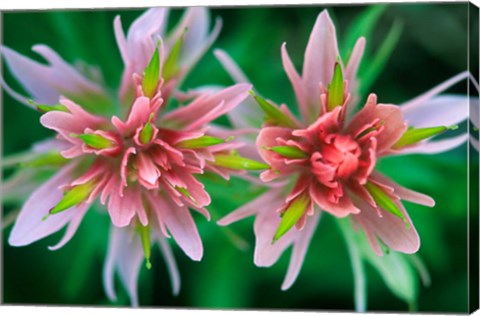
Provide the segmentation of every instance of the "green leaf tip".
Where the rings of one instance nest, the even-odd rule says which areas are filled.
[[[50,105],[44,104],[39,104],[34,101],[31,98],[30,100],[29,98],[28,103],[34,107],[39,111],[43,113],[46,113],[52,111],[58,111],[70,113],[67,107],[61,104]]]
[[[269,165],[253,160],[236,155],[219,154],[215,156],[215,160],[211,163],[214,165],[226,168],[237,170],[264,170],[269,168]]]
[[[152,98],[155,94],[158,85],[160,73],[160,59],[159,52],[158,48],[156,48],[148,65],[144,71],[144,75],[142,83],[142,88],[145,96]]]
[[[43,153],[28,161],[24,162],[20,164],[20,167],[31,168],[42,167],[64,166],[69,160],[63,157],[60,153],[60,152],[55,151],[51,151],[49,152]]]
[[[83,141],[86,145],[92,148],[100,150],[115,147],[116,143],[109,139],[97,134],[85,133],[87,134],[78,134],[80,135],[71,134],[72,137],[77,137]]]
[[[443,126],[436,126],[438,127],[417,128],[413,128],[407,129],[396,143],[391,148],[398,149],[410,145],[414,144],[421,141],[431,137],[435,136],[448,130],[454,130],[458,128],[458,126],[453,126],[449,127]]]
[[[144,126],[140,133],[139,138],[141,143],[145,145],[149,143],[152,139],[153,135],[153,127],[151,122],[153,118],[154,114],[155,113],[151,113],[148,121]]]
[[[250,93],[254,98],[266,115],[266,119],[271,123],[275,125],[286,127],[295,128],[297,127],[294,121],[290,118],[284,113],[276,106],[270,102],[263,98],[255,94],[254,90],[250,90]]]
[[[75,186],[69,190],[65,192],[63,198],[58,202],[56,206],[52,208],[49,212],[51,214],[56,214],[66,210],[84,201],[88,197],[95,187],[95,181],[88,181],[88,182]]]
[[[142,224],[138,224],[137,226],[137,230],[140,236],[142,247],[144,252],[144,256],[146,261],[146,268],[150,270],[152,266],[150,260],[151,256],[151,252],[150,231],[150,225],[144,226]]]
[[[303,151],[297,147],[295,146],[275,146],[273,147],[267,148],[267,150],[270,150],[275,152],[286,158],[295,159],[303,159],[308,157],[308,154]]]
[[[172,48],[168,56],[165,61],[163,69],[163,78],[166,80],[170,79],[176,75],[178,73],[179,69],[178,61],[180,54],[182,46],[185,33],[188,31],[188,28],[185,28],[184,31],[181,36],[177,39]]]
[[[387,211],[400,218],[404,221],[408,229],[408,223],[404,215],[400,209],[384,191],[379,187],[370,181],[368,181],[364,186],[371,196],[377,205],[384,210]]]
[[[293,200],[288,207],[282,214],[280,223],[274,236],[272,243],[276,242],[280,238],[292,228],[298,221],[305,212],[308,206],[311,202],[309,195],[305,192],[304,192]]]
[[[224,143],[234,138],[230,137],[226,139],[225,140],[220,138],[209,136],[202,136],[198,138],[185,140],[178,143],[177,146],[182,148],[193,149],[203,148],[223,143]]]
[[[328,87],[328,91],[327,108],[328,111],[332,111],[336,106],[342,106],[344,102],[344,82],[342,68],[341,64],[338,61],[335,65],[333,77],[331,82]]]
[[[186,188],[175,186],[175,189],[183,195],[191,200],[194,204],[198,204],[197,202]]]

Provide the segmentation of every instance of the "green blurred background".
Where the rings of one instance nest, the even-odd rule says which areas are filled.
[[[142,267],[139,280],[140,305],[211,308],[261,309],[353,310],[353,278],[345,243],[332,216],[324,215],[315,234],[299,277],[291,289],[285,292],[280,290],[290,256],[290,250],[286,251],[277,264],[269,269],[255,267],[253,263],[253,217],[236,223],[226,232],[215,224],[216,220],[257,195],[259,190],[240,179],[227,183],[206,183],[214,201],[211,206],[212,222],[194,214],[204,243],[204,259],[199,263],[193,262],[173,245],[182,280],[180,296],[173,297],[165,265],[159,251],[154,251],[151,271]],[[422,246],[418,253],[430,271],[432,280],[430,287],[419,286],[418,307],[420,311],[467,312],[467,145],[455,150],[432,156],[416,155],[383,159],[378,165],[379,169],[401,184],[432,196],[438,204],[432,209],[405,202],[421,238]],[[402,103],[456,74],[467,69],[467,3],[451,4],[391,4],[385,8],[367,40],[367,49],[370,55],[378,50],[393,25],[400,25],[402,32],[390,58],[369,90],[376,93],[383,103]],[[3,230],[3,301],[7,304],[103,305],[128,305],[128,298],[117,277],[118,302],[109,302],[102,288],[102,269],[107,245],[109,220],[102,209],[94,207],[90,210],[73,239],[59,251],[51,252],[46,248],[61,238],[61,232],[27,247],[15,248],[8,245],[7,240],[11,227]],[[295,65],[300,69],[307,40],[316,18],[324,7],[315,6],[293,7],[258,7],[212,8],[210,16],[223,18],[223,30],[212,48],[223,48],[234,58],[255,85],[256,90],[271,99],[295,107],[293,92],[281,65],[280,46],[285,40]],[[118,86],[123,67],[113,34],[113,18],[121,13],[124,29],[144,10],[85,10],[87,11],[3,12],[4,45],[39,60],[30,50],[33,44],[45,42],[71,63],[81,60],[101,68],[106,82],[112,90]],[[30,148],[31,144],[53,134],[39,124],[39,114],[19,104],[3,93],[3,152],[5,156]],[[407,311],[407,305],[392,294],[374,269],[368,266],[368,310]],[[183,85],[185,89],[205,84],[232,84],[210,50],[197,66]],[[337,28],[337,34],[341,47],[347,41],[356,17],[369,7],[357,5],[327,7]],[[244,251],[235,246],[231,234],[240,235],[248,245]],[[183,10],[174,9],[169,20],[170,28],[177,22]],[[18,204],[3,204],[5,216],[19,208]],[[452,87],[451,92],[466,93],[466,83]],[[362,73],[367,73],[372,65],[367,61],[362,64]],[[470,172],[478,173],[478,160],[471,164]],[[473,38],[478,38],[478,21],[474,30]],[[12,77],[5,71],[7,82],[14,83]],[[20,92],[22,87],[12,84]]]

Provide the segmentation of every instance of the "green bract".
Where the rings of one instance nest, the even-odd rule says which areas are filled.
[[[185,148],[194,149],[207,147],[223,143],[225,142],[225,140],[220,138],[209,136],[204,136],[194,139],[190,139],[182,141],[177,144],[178,147]]]
[[[261,170],[268,169],[270,165],[246,158],[240,156],[234,155],[218,154],[220,155],[215,155],[215,159],[213,164],[218,166],[238,170]]]
[[[422,140],[432,137],[450,129],[453,130],[457,128],[457,126],[450,127],[442,126],[437,127],[419,128],[417,129],[413,128],[406,131],[401,137],[392,147],[396,149],[401,148],[408,145],[414,144]]]
[[[274,236],[273,241],[274,242],[276,241],[291,229],[298,221],[305,212],[307,208],[311,201],[307,193],[304,193],[294,199],[287,208],[282,215],[281,221]]]
[[[92,148],[101,150],[102,149],[112,148],[112,147],[116,144],[109,139],[108,139],[100,135],[87,133],[85,134],[81,134],[76,136],[80,139],[87,145]]]
[[[391,198],[376,185],[369,181],[365,184],[365,188],[370,194],[379,207],[389,212],[405,221],[405,216],[397,205],[393,202]]]
[[[252,91],[249,92],[254,98],[260,106],[266,115],[266,120],[268,120],[270,124],[287,127],[296,128],[295,122],[279,109],[279,108],[263,98],[257,95]]]
[[[49,214],[54,214],[59,213],[68,209],[78,204],[83,201],[88,197],[95,187],[95,182],[90,181],[83,184],[78,185],[69,190],[70,191],[65,192],[63,197],[55,207],[50,210]]]
[[[308,157],[307,153],[304,152],[297,147],[293,146],[272,146],[274,147],[266,148],[279,154],[284,157],[292,159],[301,159],[306,158]]]
[[[344,83],[342,70],[340,64],[336,63],[334,70],[334,74],[331,82],[328,88],[328,92],[327,111],[332,111],[335,107],[343,105],[344,99]]]
[[[144,69],[144,75],[142,83],[142,88],[145,96],[152,98],[154,95],[157,88],[159,79],[160,71],[160,59],[158,47],[153,54],[148,66]]]

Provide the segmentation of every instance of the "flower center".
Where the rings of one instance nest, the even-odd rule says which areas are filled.
[[[359,158],[361,154],[361,149],[357,142],[348,135],[330,134],[321,140],[318,150],[312,154],[310,159],[312,171],[316,176],[319,182],[329,187],[337,186],[337,180],[347,178],[357,170],[359,166]]]

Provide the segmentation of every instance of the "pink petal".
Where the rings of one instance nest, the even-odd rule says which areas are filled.
[[[129,225],[132,219],[136,213],[140,211],[139,208],[143,208],[141,201],[140,196],[137,191],[129,187],[125,189],[124,196],[120,196],[118,192],[111,192],[108,204],[108,210],[113,224],[118,227],[123,227]]]
[[[114,116],[111,121],[116,128],[120,134],[126,134],[133,133],[137,128],[142,126],[147,123],[152,112],[150,105],[150,99],[146,97],[137,98],[132,106],[126,122],[121,121],[118,117]]]
[[[159,186],[157,181],[161,174],[159,170],[149,156],[143,152],[139,152],[136,156],[135,162],[135,166],[138,172],[139,179],[143,186],[144,186],[148,189],[153,189]]]
[[[377,136],[377,153],[380,154],[391,147],[401,136],[407,128],[406,123],[404,122],[401,110],[398,106],[387,104],[379,104],[375,105],[376,99],[374,95],[370,95],[366,105],[353,117],[346,130],[348,134],[356,135],[362,128],[376,120],[379,120],[382,124],[383,129]]]
[[[267,148],[282,145],[278,143],[278,140],[287,140],[292,138],[292,129],[288,128],[280,127],[265,127],[261,129],[261,130],[257,138],[256,145],[260,155],[265,162],[270,165],[271,169],[275,171],[279,171],[283,175],[289,174],[289,173],[294,171],[298,166],[289,165],[285,164],[285,159],[281,156],[271,150],[267,150]]]
[[[376,249],[377,254],[381,255],[381,251],[376,240],[371,238],[372,236],[376,236],[382,240],[387,246],[393,250],[405,253],[414,253],[420,248],[420,239],[408,215],[403,206],[398,200],[394,200],[395,204],[399,207],[406,219],[410,227],[408,229],[402,219],[386,211],[382,211],[382,217],[379,217],[376,210],[360,199],[356,199],[355,203],[362,211],[352,217],[362,226],[366,233],[370,243],[373,249]]]
[[[195,178],[192,173],[187,170],[189,169],[183,168],[179,168],[175,171],[178,176],[182,179],[185,184],[187,190],[193,199],[196,206],[201,208],[202,207],[210,205],[211,199],[208,193],[207,193],[203,184],[197,180]]]
[[[359,208],[353,204],[349,196],[346,194],[339,198],[338,202],[335,203],[330,201],[328,198],[328,188],[320,184],[312,182],[309,192],[312,199],[318,205],[320,209],[329,213],[337,217],[344,217],[350,214],[356,214],[360,212]]]
[[[73,207],[61,213],[49,216],[46,220],[42,220],[43,217],[49,214],[50,209],[54,207],[63,197],[63,191],[58,188],[71,182],[72,180],[72,172],[77,164],[72,163],[62,168],[58,173],[33,192],[23,206],[19,214],[9,237],[9,244],[13,246],[25,246],[54,233],[58,231],[73,219],[82,210],[77,207]]]
[[[261,195],[252,201],[238,208],[221,219],[217,221],[217,225],[225,226],[250,216],[262,210],[265,206],[269,206],[273,203],[280,203],[279,200],[281,200],[279,196],[280,190],[270,189],[265,193]]]
[[[133,235],[133,231],[129,229],[122,229],[112,226],[110,234],[109,246],[103,272],[103,281],[105,290],[109,298],[116,301],[116,297],[114,287],[114,274],[115,268],[117,268],[122,282],[126,288],[127,292],[130,297],[132,307],[138,307],[137,283],[141,265],[144,258],[143,250],[139,238]]]
[[[198,261],[202,258],[203,252],[203,246],[197,228],[190,212],[186,206],[180,207],[168,199],[162,197],[158,199],[156,211],[158,212],[175,240],[185,253],[194,261]]]
[[[180,54],[180,64],[188,64],[202,48],[208,35],[208,32],[210,19],[208,10],[204,7],[189,7],[186,11],[180,21],[172,32],[172,34],[167,41],[167,46],[172,47],[179,37],[187,30],[184,36],[181,53]]]
[[[69,241],[70,241],[73,236],[76,232],[82,220],[88,209],[89,205],[85,203],[83,203],[77,207],[76,213],[72,218],[63,237],[56,245],[47,247],[52,251],[57,250],[62,247]]]
[[[364,37],[360,37],[357,41],[355,45],[348,61],[348,63],[345,68],[345,80],[349,81],[350,88],[353,88],[351,83],[355,80],[356,74],[363,56],[366,43],[366,39]]]
[[[179,108],[165,115],[163,119],[164,123],[172,125],[179,129],[182,128],[187,131],[191,131],[201,127],[205,124],[226,113],[238,105],[247,98],[251,85],[242,83],[243,84],[237,84],[214,94],[205,94],[198,98],[188,105]]]
[[[319,86],[321,82],[325,86],[331,82],[336,61],[339,55],[337,43],[335,27],[329,16],[327,10],[324,10],[318,17],[311,33],[308,44],[305,51],[303,70],[302,77],[307,108],[306,112],[310,122],[317,118],[320,113],[320,93]]]
[[[469,99],[467,96],[455,95],[441,95],[424,102],[422,105],[405,107],[401,107],[403,115],[409,126],[412,126],[416,128],[420,128],[438,126],[450,126],[458,124],[462,122],[468,118],[468,109]]]
[[[49,64],[41,64],[4,46],[1,47],[1,52],[11,72],[27,91],[36,102],[50,104],[56,104],[61,94],[75,95],[94,94],[104,94],[102,88],[85,78],[75,69],[58,56],[55,52],[45,45],[36,45],[32,49],[44,58]]]
[[[462,145],[466,142],[468,138],[467,134],[457,136],[435,141],[425,141],[413,146],[409,146],[398,150],[392,151],[391,153],[396,155],[413,154],[434,154],[444,152],[455,148]]]
[[[246,100],[226,114],[234,127],[238,129],[260,128],[263,122],[263,113],[255,100],[249,95]],[[245,83],[250,82],[232,58],[227,53],[218,49],[213,52],[217,58],[230,76],[236,83]]]
[[[60,103],[66,107],[70,112],[52,111],[46,113],[41,116],[40,121],[42,125],[57,132],[70,142],[74,144],[83,144],[80,140],[71,137],[71,133],[78,134],[84,133],[85,129],[89,128],[95,130],[102,124],[106,122],[104,118],[90,114],[84,110],[78,105],[72,101],[61,97]]]
[[[413,110],[414,108],[421,107],[429,100],[437,95],[465,79],[470,78],[470,73],[467,71],[460,73],[433,88],[421,95],[413,99],[406,102],[401,105],[403,111],[409,110]]]
[[[283,66],[288,77],[291,83],[295,93],[301,113],[303,117],[305,122],[309,122],[313,118],[309,116],[311,111],[307,104],[307,101],[305,100],[304,89],[302,80],[298,74],[288,54],[286,47],[286,43],[282,43],[281,52]]]
[[[219,49],[215,49],[214,52],[215,57],[219,60],[223,67],[227,72],[233,80],[234,82],[239,83],[246,83],[250,82],[250,81],[243,72],[233,59],[223,50]]]
[[[180,276],[176,262],[174,256],[170,247],[167,240],[158,234],[157,240],[159,244],[161,252],[165,260],[172,285],[172,291],[175,296],[179,294],[180,288]]]
[[[291,229],[273,244],[272,243],[275,233],[280,223],[280,215],[275,211],[278,209],[284,204],[284,199],[278,198],[277,199],[259,209],[254,223],[254,229],[256,240],[254,255],[254,264],[261,267],[268,267],[273,265],[279,258],[286,248],[293,243],[298,233],[296,228]]]
[[[347,121],[350,120],[353,113],[354,106],[357,104],[358,100],[357,90],[358,88],[358,82],[356,77],[357,71],[360,65],[364,52],[366,41],[364,37],[360,37],[357,41],[349,58],[348,63],[345,68],[345,79],[348,83],[348,90],[352,93],[351,97],[347,103],[345,109],[345,116]]]
[[[426,195],[409,189],[401,186],[388,178],[377,172],[371,175],[374,180],[381,182],[394,189],[393,193],[403,200],[409,201],[414,203],[432,207],[436,204],[432,197]]]
[[[310,217],[309,217],[303,230],[297,232],[297,235],[293,245],[293,249],[289,265],[288,270],[283,283],[281,287],[282,290],[286,290],[292,286],[296,279],[299,273],[304,261],[306,253],[308,249],[309,245],[319,221],[320,216],[320,212],[316,212],[316,214]]]
[[[155,49],[155,43],[156,39],[154,37],[156,34],[162,36],[166,27],[169,10],[168,8],[153,8],[148,10],[135,20],[129,28],[126,39],[129,60],[134,62],[136,66],[133,71],[140,75],[148,64]]]

